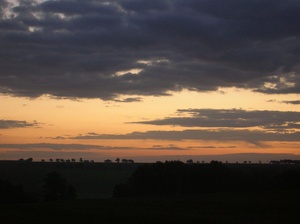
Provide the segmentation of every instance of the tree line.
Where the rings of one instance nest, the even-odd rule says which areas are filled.
[[[55,159],[50,158],[48,161],[48,162],[65,163],[74,163],[78,161],[74,158],[70,159],[57,158]],[[128,159],[122,158],[124,159],[116,158],[115,161],[117,163],[134,163],[136,162],[132,159]],[[93,163],[96,161],[92,160],[88,160],[81,158],[79,158],[78,162],[83,163]],[[25,159],[21,158],[17,161],[22,162],[33,162],[33,158],[31,158]],[[103,163],[113,163],[113,160],[109,159],[107,159],[103,161],[105,162]],[[41,159],[41,162],[47,162],[47,160],[43,159]]]
[[[139,166],[135,172],[129,178],[126,183],[116,185],[114,189],[114,197],[133,197],[159,195],[186,194],[211,193],[216,192],[245,191],[262,191],[291,189],[300,190],[300,171],[298,166],[294,167],[272,166],[262,166],[258,165],[249,167],[241,166],[229,166],[217,161],[213,161],[207,164],[188,164],[178,161],[166,161],[165,163],[159,162],[152,164],[146,164]]]

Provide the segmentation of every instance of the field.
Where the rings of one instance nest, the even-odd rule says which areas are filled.
[[[157,223],[176,223],[180,224],[187,223],[216,223],[241,224],[278,223],[291,224],[300,223],[299,208],[299,192],[259,192],[250,194],[242,193],[220,194],[206,194],[194,196],[186,196],[150,198],[114,199],[80,200],[72,201],[25,204],[12,204],[0,205],[0,223],[7,223],[14,224],[29,223],[33,224],[48,223],[64,224],[69,223],[79,224],[100,223],[129,223],[133,224],[138,223],[148,224]]]
[[[78,198],[74,200],[67,200],[51,202],[43,202],[41,197],[40,202],[12,203],[0,203],[0,223],[20,224],[25,223],[37,224],[44,223],[66,224],[121,223],[141,224],[164,223],[180,224],[187,223],[254,224],[274,224],[278,223],[291,224],[300,223],[300,188],[285,189],[287,188],[267,190],[259,187],[252,191],[235,191],[213,192],[190,194],[182,194],[158,195],[134,197],[112,198],[113,189],[116,184],[124,183],[141,164],[130,164],[80,163],[45,163],[1,161],[0,166],[0,179],[7,179],[14,185],[22,185],[25,191],[38,195],[42,193],[43,180],[49,172],[57,171],[71,184],[76,188]],[[298,170],[300,166],[278,165],[274,166],[268,165],[239,165],[228,165],[248,173],[252,170],[258,171],[262,174],[268,172],[273,172],[292,168]],[[181,164],[168,164],[173,166]],[[295,183],[300,183],[298,178]]]
[[[44,180],[48,173],[55,171],[62,175],[66,180],[68,184],[72,184],[76,189],[77,195],[79,199],[86,198],[107,198],[112,196],[113,188],[115,185],[126,181],[127,179],[139,164],[124,164],[86,163],[60,163],[52,162],[54,163],[30,162],[6,161],[0,161],[0,179],[4,180],[7,179],[14,185],[22,185],[25,191],[38,194],[41,193]]]

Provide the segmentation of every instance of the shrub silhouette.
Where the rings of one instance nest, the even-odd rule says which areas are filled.
[[[6,180],[0,180],[0,203],[13,203],[28,202],[32,202],[36,201],[34,197],[32,195],[25,192],[24,191],[22,186],[21,185],[15,186],[10,183],[10,181]]]
[[[45,195],[44,200],[47,201],[53,201],[71,199],[75,199],[76,197],[76,193],[75,189],[71,184],[67,185],[65,178],[62,177],[59,173],[55,172],[50,172],[44,180],[45,183],[43,187]]]

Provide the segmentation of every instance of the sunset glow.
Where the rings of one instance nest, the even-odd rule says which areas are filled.
[[[184,160],[189,157],[199,161],[210,159],[210,155],[244,154],[243,159],[271,160],[275,154],[284,158],[300,156],[300,62],[299,1],[230,1],[207,0],[202,1],[182,0],[138,1],[134,0],[88,1],[71,0],[43,1],[17,1],[7,0],[0,3],[0,104],[0,160],[14,160],[31,157],[35,160],[55,158],[83,158],[98,161],[120,157],[142,162],[172,159]],[[236,161],[236,157],[221,157],[217,159]]]

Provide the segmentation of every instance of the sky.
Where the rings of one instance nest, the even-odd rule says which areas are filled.
[[[215,158],[228,161],[245,160],[269,161],[273,159],[300,158],[300,0],[150,0],[0,0],[0,160],[13,160],[32,157],[36,161],[60,158],[82,158],[101,162],[107,159],[126,158],[141,162],[193,159],[203,161]]]

